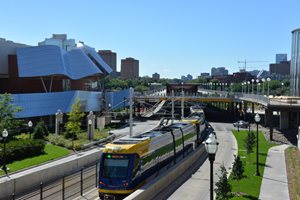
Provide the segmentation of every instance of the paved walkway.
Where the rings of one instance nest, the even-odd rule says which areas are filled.
[[[189,200],[210,200],[210,195],[209,191],[210,191],[209,185],[210,179],[210,164],[208,158],[199,169],[180,187],[167,199],[170,200],[180,200],[184,199]],[[221,165],[223,164],[229,173],[231,170],[232,164],[234,160],[234,155],[237,155],[237,144],[235,138],[231,132],[232,126],[224,123],[210,123],[216,132],[219,143],[218,151],[216,155],[216,159],[214,163],[214,184],[220,179],[217,174],[221,174],[219,170]]]
[[[287,145],[282,145],[274,147],[273,147],[269,150],[266,162],[266,166],[264,170],[264,172],[259,199],[264,200],[288,200],[290,199],[289,195],[287,177],[284,150],[289,146]]]

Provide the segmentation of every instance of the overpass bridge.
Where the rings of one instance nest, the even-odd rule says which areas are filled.
[[[300,97],[280,96],[272,97],[274,96],[269,96],[245,93],[234,93],[226,91],[214,90],[210,90],[199,88],[197,92],[193,92],[185,91],[183,87],[181,91],[172,92],[170,95],[166,88],[161,88],[158,90],[142,94],[139,94],[134,97],[134,100],[141,103],[146,102],[153,102],[158,103],[163,101],[167,102],[170,101],[179,102],[212,103],[216,103],[222,109],[232,113],[235,115],[239,115],[246,120],[247,116],[254,116],[255,110],[255,106],[258,106],[262,108],[262,112],[260,112],[263,118],[262,123],[270,128],[270,140],[273,140],[273,135],[275,112],[279,117],[279,129],[298,129],[300,122]]]

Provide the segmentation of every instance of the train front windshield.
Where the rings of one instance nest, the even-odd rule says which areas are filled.
[[[103,166],[102,176],[105,178],[125,178],[127,177],[129,164],[130,159],[128,156],[122,155],[114,155],[108,154],[104,157],[103,162]]]

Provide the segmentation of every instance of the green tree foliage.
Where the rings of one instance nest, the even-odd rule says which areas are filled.
[[[17,128],[17,127],[21,125],[21,121],[19,120],[14,119],[14,117],[15,113],[20,112],[22,109],[20,107],[16,107],[13,105],[13,101],[9,94],[5,93],[6,94],[0,94],[0,130],[7,129],[13,130]]]
[[[246,176],[244,176],[244,168],[243,163],[240,158],[240,156],[236,156],[234,160],[232,171],[232,176],[233,180],[237,180],[238,184],[238,195],[240,192],[240,186],[239,181]]]
[[[155,82],[160,83],[165,86],[165,85],[169,83],[174,82],[174,80],[168,79],[163,78],[157,81],[158,80],[153,80],[153,79],[147,76],[134,79],[122,80],[122,79],[109,76],[108,76],[104,78],[104,85],[105,89],[112,90],[122,90],[131,87],[135,88],[135,90],[141,92],[149,90],[149,84]],[[178,80],[178,83],[182,82],[180,81],[182,80]]]
[[[6,145],[6,161],[7,163],[11,163],[17,160],[21,160],[25,158],[33,157],[34,156],[43,154],[46,142],[43,140],[36,140],[21,139],[17,140],[13,140],[9,141]],[[3,156],[3,151],[0,151],[0,158],[4,157]],[[3,161],[4,160],[0,159],[0,165],[1,167]]]
[[[256,141],[256,138],[254,133],[253,132],[252,130],[250,133],[249,131],[244,141],[244,146],[245,144],[246,151],[248,155],[250,161],[250,154],[253,153],[253,149],[255,145]]]
[[[66,138],[71,138],[75,139],[76,137],[76,133],[80,132],[81,131],[80,127],[81,123],[81,119],[83,118],[84,114],[85,113],[81,112],[80,105],[80,101],[77,97],[72,105],[70,113],[66,114],[68,115],[68,121],[65,126],[67,132],[65,135]]]
[[[229,199],[232,195],[231,194],[231,186],[227,178],[227,172],[225,167],[223,166],[225,165],[221,165],[220,172],[221,170],[221,175],[219,177],[219,181],[215,183],[216,187],[215,191],[216,193],[216,199],[219,200],[225,200]]]
[[[34,129],[33,135],[33,139],[44,139],[46,135],[47,137],[49,133],[49,132],[44,122],[44,120],[43,122],[42,120],[38,122]]]

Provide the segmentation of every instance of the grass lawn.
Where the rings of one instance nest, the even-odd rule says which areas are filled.
[[[297,148],[293,147],[291,147],[285,150],[285,154],[287,173],[288,177],[289,189],[290,198],[293,199],[297,200],[300,199],[300,167],[299,169],[300,163],[300,152]]]
[[[52,145],[50,144],[46,144],[45,149],[45,154],[38,156],[30,158],[25,159],[20,161],[16,161],[7,165],[8,169],[9,167],[10,169],[9,173],[32,166],[36,165],[55,159],[69,154],[70,152],[70,151],[64,148],[57,146]],[[5,173],[2,171],[0,171],[0,175],[2,175]]]
[[[240,191],[242,195],[238,197],[236,196],[230,199],[258,199],[260,191],[261,184],[268,150],[271,147],[276,145],[272,144],[265,140],[263,134],[259,131],[259,170],[260,176],[255,176],[256,172],[256,143],[254,148],[254,152],[250,154],[250,158],[248,155],[244,144],[244,140],[249,132],[245,130],[240,130],[240,132],[234,131],[233,132],[238,144],[238,154],[243,162],[245,171],[244,174],[247,177],[241,180],[240,181]],[[238,191],[238,186],[237,181],[235,181],[230,178],[230,183],[232,186],[232,191],[237,194]],[[254,133],[256,134],[256,130]]]

